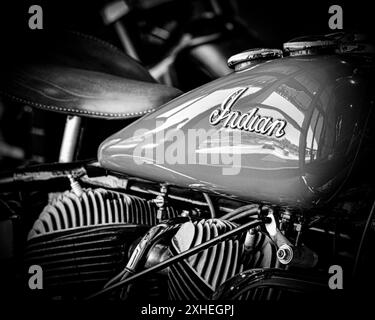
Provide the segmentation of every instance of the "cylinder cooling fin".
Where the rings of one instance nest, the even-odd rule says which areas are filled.
[[[218,286],[242,271],[254,266],[271,267],[275,266],[276,262],[276,248],[264,234],[259,233],[252,253],[245,250],[243,245],[244,241],[243,237],[236,237],[223,242],[170,267],[169,278],[169,295],[172,300],[194,300],[209,299]],[[170,249],[174,255],[198,245],[233,229],[237,226],[235,223],[218,219],[209,219],[185,223],[176,234],[173,239]]]
[[[69,229],[74,229],[91,226],[96,226],[112,224],[137,224],[151,226],[156,225],[157,221],[156,217],[158,208],[152,201],[148,201],[139,197],[118,192],[97,188],[99,189],[86,189],[79,197],[73,191],[68,191],[62,194],[45,207],[29,233],[28,239],[44,234]],[[177,214],[173,208],[167,206],[166,213],[166,218],[168,219],[176,216]]]
[[[147,226],[128,224],[113,224],[99,227],[91,226],[80,230],[74,229],[68,229],[53,233],[48,233],[30,240],[28,242],[25,255],[25,261],[26,265],[31,265],[36,264],[41,266],[43,270],[44,293],[54,296],[74,296],[78,297],[87,294],[93,290],[97,290],[111,277],[119,271],[128,260],[128,256],[129,246],[147,231]]]
[[[35,264],[41,265],[44,273],[44,287],[55,295],[87,293],[94,288],[98,289],[126,265],[132,244],[146,233],[149,228],[157,224],[157,206],[151,201],[136,196],[98,188],[100,189],[86,189],[78,196],[72,191],[65,192],[53,200],[45,207],[29,233],[25,257],[26,265]],[[165,215],[167,219],[177,216],[177,211],[167,206]]]
[[[27,264],[37,264],[42,266],[44,273],[45,288],[55,296],[73,293],[77,296],[83,295],[102,286],[125,267],[129,259],[129,253],[137,240],[145,234],[150,227],[157,225],[157,205],[153,201],[144,199],[137,196],[99,188],[97,189],[83,189],[79,195],[71,191],[59,195],[46,206],[34,224],[29,234],[25,257]],[[244,271],[253,268],[275,267],[276,263],[276,248],[265,234],[257,232],[252,237],[251,246],[246,234],[231,238],[207,249],[181,262],[173,264],[167,273],[168,281],[168,297],[173,300],[190,300],[209,299],[212,295],[223,283]],[[227,220],[214,218],[208,219],[190,220],[181,224],[169,243],[169,253],[175,255],[208,241],[238,227],[236,223]],[[178,217],[178,212],[171,207],[165,207],[165,219]]]

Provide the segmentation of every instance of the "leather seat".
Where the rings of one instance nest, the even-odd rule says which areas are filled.
[[[159,84],[128,79],[100,72],[62,66],[48,65],[36,65],[13,71],[11,78],[1,85],[3,94],[19,102],[38,108],[67,114],[108,119],[121,119],[137,117],[153,111],[158,107],[180,94],[179,90]]]
[[[137,62],[110,44],[93,37],[71,32],[55,34],[53,38],[44,36],[33,40],[33,53],[6,66],[0,76],[0,92],[5,96],[17,101],[38,108],[68,114],[109,119],[122,119],[136,117],[155,110],[159,106],[181,94],[179,90],[156,83],[150,74]]]

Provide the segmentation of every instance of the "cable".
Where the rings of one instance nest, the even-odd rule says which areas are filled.
[[[127,270],[124,268],[122,271],[108,281],[103,287],[104,288],[106,288],[110,286],[122,278],[125,274]]]
[[[243,212],[239,213],[236,215],[226,220],[234,222],[232,221],[238,220],[245,217],[258,215],[259,211],[259,209],[257,208],[252,208],[254,209],[250,209]]]
[[[210,197],[207,193],[203,193],[203,194],[208,205],[210,210],[211,216],[211,218],[215,218],[216,216],[215,208],[212,201]]]
[[[259,209],[259,206],[256,204],[249,204],[251,205],[246,205],[238,208],[232,211],[221,217],[221,219],[227,220],[247,210],[250,210],[254,208]]]
[[[168,223],[169,222],[157,225],[151,228],[142,238],[134,249],[125,268],[118,274],[111,279],[104,285],[104,289],[112,285],[116,282],[122,281],[135,273],[139,267],[143,258],[145,254],[148,254],[149,250],[163,237],[169,232],[172,232],[177,229],[180,224],[175,224],[169,225]],[[180,218],[180,222],[185,222],[189,221],[189,218]]]
[[[372,221],[375,209],[375,199],[366,222],[365,228],[364,228],[360,242],[357,252],[355,261],[353,269],[353,276],[355,276],[357,271],[359,261],[363,245],[370,226]]]
[[[215,245],[220,242],[224,241],[232,237],[242,233],[248,230],[264,223],[269,223],[269,218],[263,218],[262,220],[258,220],[251,221],[221,235],[206,242],[204,242],[197,246],[191,248],[177,255],[147,269],[142,270],[138,273],[131,276],[106,288],[101,290],[86,298],[88,300],[104,294],[117,288],[122,287],[140,278],[141,277],[153,272],[157,272],[166,268],[173,264],[178,262],[197,253]]]

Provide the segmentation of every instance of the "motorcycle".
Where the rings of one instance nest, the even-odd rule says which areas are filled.
[[[23,69],[1,87],[8,96],[21,96],[38,107],[58,110],[74,119],[80,114],[108,118],[127,118],[140,113],[145,115],[108,138],[99,146],[97,161],[70,161],[26,167],[2,176],[0,180],[2,215],[1,227],[8,236],[3,255],[15,271],[22,267],[26,278],[29,266],[38,265],[43,271],[43,290],[36,293],[40,299],[99,299],[126,300],[151,298],[181,300],[283,300],[317,297],[332,297],[336,291],[331,288],[328,271],[333,264],[353,273],[350,283],[354,288],[372,266],[371,242],[373,235],[371,223],[375,211],[372,156],[374,146],[373,109],[373,47],[359,34],[340,34],[297,38],[285,44],[283,49],[252,49],[233,56],[227,62],[234,72],[182,95],[174,89],[138,79],[105,77],[100,73],[55,67]],[[128,59],[127,70],[138,69],[135,61]],[[26,296],[35,296],[35,291],[26,289]],[[12,286],[17,289],[26,282],[22,282]]]

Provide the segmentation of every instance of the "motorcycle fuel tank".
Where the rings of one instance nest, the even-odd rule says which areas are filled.
[[[212,192],[222,195],[248,200],[293,205],[309,206],[338,192],[354,168],[373,100],[369,92],[368,66],[363,59],[346,54],[321,55],[306,55],[286,57],[255,64],[198,88],[171,101],[155,112],[144,117],[105,140],[100,147],[98,154],[99,160],[103,167],[120,173],[162,183]]]

